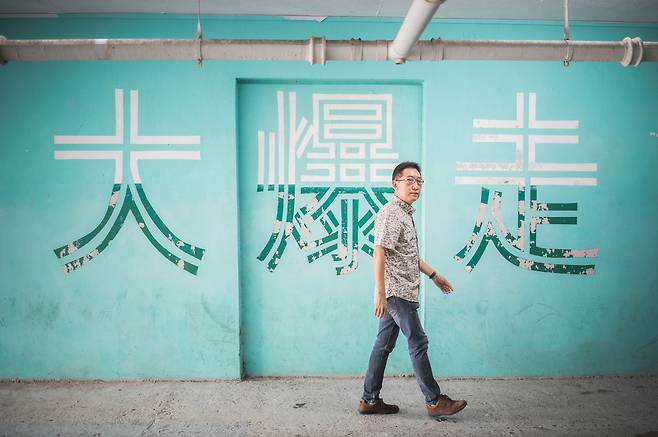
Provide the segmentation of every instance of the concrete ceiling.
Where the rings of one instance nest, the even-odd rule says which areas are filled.
[[[329,1],[309,0],[304,1],[282,0],[201,0],[202,15],[234,16],[247,16],[352,17],[383,18],[395,18],[404,16],[412,0],[333,0]],[[197,14],[197,1],[193,0],[0,0],[0,17],[28,14],[69,14],[73,13],[96,14]],[[448,0],[439,9],[435,18],[466,19],[563,20],[563,0]],[[658,23],[658,0],[569,0],[569,21],[625,22],[630,23]]]

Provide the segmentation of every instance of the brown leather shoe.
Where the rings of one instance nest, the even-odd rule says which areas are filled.
[[[467,406],[467,402],[464,400],[453,400],[446,395],[440,395],[438,401],[433,405],[426,405],[428,415],[435,417],[436,416],[451,415],[456,413],[462,410]]]
[[[382,399],[378,399],[373,403],[371,404],[361,399],[359,403],[358,410],[360,414],[394,414],[399,412],[399,407],[396,405],[391,405],[384,403]]]

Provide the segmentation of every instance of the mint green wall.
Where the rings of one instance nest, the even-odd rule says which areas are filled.
[[[558,62],[462,62],[393,64],[333,62],[324,66],[287,62],[206,62],[201,70],[192,62],[111,62],[14,62],[0,68],[0,98],[3,110],[0,126],[0,222],[4,233],[0,275],[0,378],[238,378],[241,373],[241,320],[250,320],[241,309],[240,269],[265,268],[262,263],[239,256],[253,248],[241,240],[239,193],[237,82],[243,79],[280,81],[418,83],[422,88],[421,162],[427,183],[417,215],[425,259],[451,280],[456,292],[446,297],[426,283],[422,314],[430,341],[430,355],[437,376],[584,375],[658,372],[658,274],[655,270],[658,172],[657,63],[626,69],[615,63],[575,63],[567,69]],[[542,226],[538,242],[548,247],[599,248],[594,275],[580,276],[527,271],[508,263],[490,245],[471,274],[452,258],[468,240],[479,205],[480,186],[454,184],[457,161],[512,161],[512,146],[477,147],[471,142],[473,118],[513,118],[515,93],[537,93],[538,117],[579,121],[579,143],[572,153],[562,146],[538,148],[538,159],[550,162],[597,162],[596,174],[597,186],[540,188],[540,197],[552,202],[578,202],[578,225]],[[115,239],[97,259],[67,275],[52,250],[92,230],[103,217],[113,182],[113,163],[106,160],[53,160],[54,150],[137,150],[200,150],[200,161],[140,161],[140,176],[153,208],[177,236],[206,250],[196,275],[181,270],[155,250],[130,214]],[[338,299],[318,298],[318,311],[298,315],[326,328],[316,347],[294,351],[324,364],[303,374],[362,374],[377,327],[371,306],[371,258],[362,256],[358,272],[338,278],[329,259],[307,264],[295,246],[281,259],[288,267],[270,273],[269,294],[286,296],[294,306],[294,293],[327,293],[326,288],[299,290],[295,269],[328,284],[342,283]],[[149,37],[194,38],[194,18],[132,18],[79,16],[53,19],[0,20],[0,34],[10,38]],[[205,38],[303,38],[321,34],[330,39],[392,39],[400,23],[334,19],[316,23],[253,19],[203,19]],[[200,144],[191,146],[66,146],[53,144],[53,135],[110,135],[114,129],[114,89],[123,89],[125,137],[129,135],[129,91],[139,90],[140,135],[200,135]],[[432,25],[423,36],[457,39],[559,39],[563,33],[560,24],[451,21]],[[570,33],[573,40],[621,40],[625,35],[658,41],[658,27],[574,24]],[[323,343],[356,351],[335,364],[323,359]],[[401,336],[390,373],[408,372],[405,341]],[[336,336],[331,325],[349,326],[353,337]],[[503,186],[503,204],[516,201],[516,191]],[[503,212],[509,228],[515,229],[515,209]],[[334,305],[347,305],[346,317],[336,321]],[[280,335],[295,345],[295,333],[281,328]],[[129,165],[124,162],[124,180],[129,180]]]

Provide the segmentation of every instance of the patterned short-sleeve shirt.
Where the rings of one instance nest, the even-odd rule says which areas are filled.
[[[418,294],[420,283],[420,272],[417,234],[412,215],[415,210],[412,206],[394,195],[391,200],[379,210],[376,216],[374,232],[374,244],[382,246],[385,254],[384,271],[384,282],[386,297],[396,296],[409,301],[418,302]]]

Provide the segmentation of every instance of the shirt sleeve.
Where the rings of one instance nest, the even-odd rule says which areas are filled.
[[[379,245],[387,249],[394,249],[399,239],[402,227],[401,222],[398,217],[388,209],[386,209],[377,214],[375,221],[374,234],[374,244]]]

